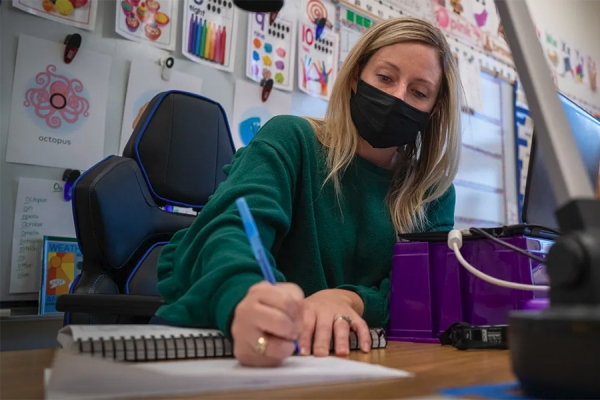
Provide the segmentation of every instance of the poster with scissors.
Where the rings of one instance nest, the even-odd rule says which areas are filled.
[[[325,100],[329,100],[338,69],[339,35],[333,31],[329,31],[317,40],[314,27],[302,21],[299,25],[298,73],[298,85],[300,90],[308,94]]]

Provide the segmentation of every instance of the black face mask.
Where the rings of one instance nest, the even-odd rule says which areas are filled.
[[[414,141],[420,133],[424,131],[430,119],[430,114],[416,109],[397,97],[388,94],[359,79],[356,92],[351,99],[351,117],[358,132],[373,148],[386,148],[403,146]]]

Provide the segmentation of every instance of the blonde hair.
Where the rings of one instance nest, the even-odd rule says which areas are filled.
[[[403,42],[418,42],[432,47],[438,51],[443,73],[441,88],[428,127],[415,142],[399,149],[393,179],[386,199],[394,226],[397,233],[406,233],[423,229],[426,223],[426,205],[440,196],[450,187],[457,172],[461,149],[459,88],[461,87],[455,60],[447,41],[440,30],[429,23],[415,18],[399,18],[380,22],[365,32],[350,51],[336,78],[324,119],[308,118],[325,150],[329,172],[324,184],[333,182],[337,196],[341,197],[341,177],[354,158],[359,144],[358,133],[351,119],[350,106],[352,83],[375,52],[384,47]]]

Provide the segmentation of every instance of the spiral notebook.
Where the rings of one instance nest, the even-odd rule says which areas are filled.
[[[129,361],[136,362],[147,361],[193,359],[221,357],[233,357],[233,350],[231,342],[220,332],[216,330],[184,328],[160,325],[69,325],[64,327],[59,331],[57,339],[63,349],[77,353],[85,353],[104,358],[109,358],[120,361]],[[370,332],[373,349],[385,348],[387,344],[385,330],[381,328],[372,328]],[[359,350],[356,332],[351,331],[349,339],[351,350]]]

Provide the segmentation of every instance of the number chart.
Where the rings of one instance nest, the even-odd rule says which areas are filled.
[[[249,13],[246,70],[246,77],[258,82],[264,80],[273,79],[275,88],[289,91],[293,90],[294,65],[295,53],[295,20],[280,12],[271,25],[269,14],[263,13]]]
[[[331,31],[317,40],[313,26],[305,23],[300,23],[299,30],[298,81],[298,85],[300,90],[308,94],[327,100],[329,99],[337,73],[338,65],[339,35]]]
[[[185,4],[182,49],[182,53],[189,59],[197,63],[210,66],[216,69],[232,72],[234,67],[238,19],[239,12],[231,0],[186,0]]]

